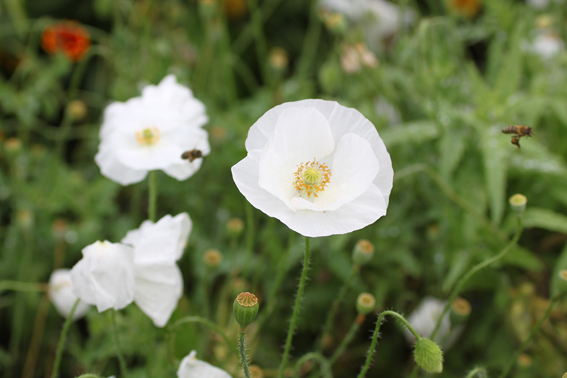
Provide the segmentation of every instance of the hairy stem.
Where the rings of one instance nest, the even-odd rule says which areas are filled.
[[[325,378],[332,378],[331,365],[329,361],[325,357],[319,353],[315,352],[311,352],[306,354],[299,359],[296,364],[294,370],[294,378],[299,377],[299,372],[302,365],[309,360],[314,359],[318,361],[320,365],[321,373]]]
[[[63,327],[57,347],[55,360],[52,371],[51,378],[57,378],[60,364],[64,346],[67,333],[72,322],[74,313],[81,299],[77,299],[74,304],[71,310],[64,323]]]
[[[240,358],[243,368],[245,378],[250,378],[250,375],[248,367],[248,362],[245,349],[246,349],[245,338],[246,329],[240,329],[239,332],[239,340],[238,347],[240,354]]]

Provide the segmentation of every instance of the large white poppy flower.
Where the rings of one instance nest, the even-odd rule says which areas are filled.
[[[132,245],[134,249],[135,289],[134,301],[153,321],[156,326],[163,327],[169,319],[182,295],[183,287],[182,275],[176,263],[181,257],[192,226],[191,221],[187,213],[181,213],[174,217],[167,215],[154,224],[150,221],[144,221],[139,229],[129,231],[126,236],[122,239],[122,243]]]
[[[118,310],[124,308],[133,301],[135,289],[134,268],[134,248],[119,244],[114,244],[107,241],[98,241],[82,249],[83,257],[71,270],[71,277],[74,294],[88,304],[96,305],[99,313],[111,308]]]
[[[49,289],[48,293],[49,298],[60,315],[66,318],[68,317],[78,297],[73,292],[73,286],[69,269],[57,269],[51,274],[48,285]],[[73,320],[76,320],[84,316],[90,308],[90,305],[82,301],[80,301],[77,306],[74,313]]]
[[[178,180],[186,180],[201,167],[202,159],[196,159],[191,162],[180,158],[184,151],[199,149],[205,157],[210,151],[207,132],[201,128],[208,120],[204,105],[194,97],[189,89],[177,83],[175,75],[168,75],[157,86],[151,85],[144,88],[141,97],[136,97],[124,102],[114,102],[105,109],[103,124],[100,131],[101,142],[95,160],[101,169],[103,175],[123,185],[127,185],[141,181],[146,177],[148,171],[160,169]]]
[[[207,362],[201,361],[196,358],[196,351],[192,351],[191,353],[182,360],[179,368],[177,374],[178,378],[232,378],[226,371],[211,365]]]
[[[393,182],[393,171],[390,157],[374,126],[356,110],[344,107],[335,102],[319,100],[304,100],[280,105],[268,111],[251,127],[246,141],[247,157],[232,167],[233,178],[238,188],[252,205],[269,215],[280,220],[293,230],[305,236],[316,237],[347,233],[365,227],[385,215]]]

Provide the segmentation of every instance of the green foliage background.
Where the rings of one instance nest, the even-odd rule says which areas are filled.
[[[4,0],[0,5],[0,128],[4,140],[0,149],[0,280],[46,283],[60,249],[65,249],[63,266],[71,268],[81,257],[81,249],[97,240],[117,241],[147,218],[147,182],[123,187],[102,176],[93,159],[97,149],[102,110],[108,103],[136,96],[143,84],[156,83],[172,72],[207,106],[212,151],[197,174],[183,183],[158,172],[158,217],[187,211],[195,224],[181,265],[186,291],[168,326],[158,330],[134,304],[118,314],[120,334],[132,377],[174,377],[181,358],[196,348],[199,357],[236,375],[239,367],[235,352],[237,326],[231,317],[231,303],[239,292],[250,289],[260,297],[266,323],[249,348],[252,363],[261,366],[266,377],[275,376],[293,304],[303,247],[302,237],[291,237],[283,224],[250,207],[233,183],[229,168],[245,156],[244,142],[249,128],[263,113],[279,103],[310,98],[330,99],[359,110],[375,124],[392,157],[396,177],[387,216],[367,228],[350,234],[312,240],[312,267],[294,343],[292,364],[311,349],[334,297],[351,269],[350,253],[356,241],[365,237],[377,246],[373,260],[361,270],[340,309],[326,353],[331,354],[356,317],[354,299],[364,290],[377,297],[377,310],[390,309],[409,314],[426,295],[445,298],[467,268],[499,252],[513,233],[514,216],[507,206],[507,197],[520,192],[529,198],[520,243],[501,264],[475,275],[461,295],[472,304],[472,313],[458,342],[445,353],[444,377],[460,377],[475,366],[485,366],[493,376],[500,372],[547,306],[551,291],[558,291],[557,271],[567,268],[567,160],[567,53],[545,60],[524,48],[533,40],[536,18],[542,14],[518,0],[486,0],[479,15],[470,20],[451,13],[444,3],[433,1],[398,1],[415,10],[418,18],[377,54],[380,65],[347,75],[340,66],[341,45],[363,40],[361,26],[350,23],[342,34],[324,27],[316,2],[301,0],[251,0],[247,12],[239,17],[226,13],[226,1],[49,0],[41,1]],[[63,320],[47,303],[44,293],[2,292],[0,296],[0,372],[5,377],[48,377]],[[108,377],[119,371],[108,316],[93,311],[72,326],[60,376],[64,378],[92,371]],[[513,370],[513,377],[560,377],[567,369],[567,306],[560,304],[526,351],[532,362]],[[41,31],[59,19],[77,19],[88,29],[93,42],[88,57],[75,65],[60,55],[47,55],[40,47]],[[385,325],[369,376],[408,377],[413,365],[410,347],[393,321]],[[363,364],[375,318],[369,316],[333,370],[336,377],[355,376]],[[232,346],[201,325],[185,324],[173,329],[173,322],[191,314],[208,317],[233,337]],[[500,130],[511,123],[534,127],[534,138],[523,138],[518,150]],[[554,30],[567,38],[567,6],[553,2],[548,10]],[[219,268],[208,271],[201,258],[208,248],[218,248],[225,256]],[[87,105],[87,116],[73,120],[65,110],[68,102],[77,98]],[[270,53],[275,46],[287,51],[290,63],[282,70],[270,64]],[[235,238],[226,233],[226,222],[235,216],[246,221],[244,234]],[[276,296],[269,296],[280,263],[288,269]],[[376,104],[389,103],[401,116],[397,120]],[[66,229],[54,233],[55,220],[64,220]],[[21,140],[21,148],[14,148],[12,137]],[[38,358],[30,360],[34,347]]]

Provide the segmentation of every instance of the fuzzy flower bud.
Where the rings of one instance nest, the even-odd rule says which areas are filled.
[[[233,237],[237,237],[242,234],[243,228],[244,230],[244,225],[243,221],[239,218],[232,218],[228,220],[226,227],[228,234]]]
[[[255,319],[259,309],[258,298],[253,294],[248,292],[244,292],[239,294],[235,300],[233,306],[233,312],[236,320],[240,326],[241,329],[246,329]]]
[[[426,371],[430,373],[441,373],[443,369],[443,354],[439,346],[429,339],[425,338],[421,338],[416,341],[414,352],[414,358],[417,364]]]
[[[358,297],[356,303],[356,308],[358,312],[358,313],[366,315],[372,311],[374,310],[376,304],[375,297],[369,293],[361,293]]]
[[[203,256],[203,260],[205,264],[206,265],[211,268],[214,268],[220,265],[222,261],[223,256],[221,252],[219,250],[215,249],[210,249],[205,252]]]
[[[352,257],[353,261],[355,265],[363,265],[370,261],[373,256],[374,252],[374,245],[367,240],[360,240],[355,246]]]
[[[462,298],[456,298],[451,306],[450,319],[450,324],[455,325],[463,324],[467,320],[469,316],[471,311],[471,307],[470,303],[466,300]]]
[[[520,194],[516,194],[512,196],[511,196],[509,200],[511,206],[517,216],[521,216],[525,210],[527,201],[527,199],[524,195]]]

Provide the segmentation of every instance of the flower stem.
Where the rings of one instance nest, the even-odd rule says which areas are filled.
[[[148,185],[149,190],[148,213],[148,217],[152,222],[156,222],[157,202],[157,181],[156,172],[157,171],[153,170],[149,172]]]
[[[271,77],[267,71],[267,67],[266,63],[267,59],[267,52],[265,35],[263,34],[262,25],[262,16],[260,8],[258,6],[257,0],[248,0],[247,3],[251,13],[252,21],[252,30],[254,37],[256,46],[255,46],[259,67],[260,65],[260,71],[265,85],[271,81]]]
[[[485,369],[480,367],[477,367],[475,368],[469,372],[465,378],[472,378],[476,376],[477,375],[481,378],[486,378],[487,376],[486,370]]]
[[[127,370],[125,360],[122,353],[122,349],[120,343],[118,335],[118,329],[116,323],[116,311],[111,311],[110,316],[112,321],[114,332],[114,337],[117,351],[117,355],[119,362],[121,374],[121,376],[126,377],[127,373]]]
[[[350,287],[355,276],[359,270],[359,266],[354,264],[346,280],[342,286],[336,298],[333,302],[330,310],[326,319],[323,330],[318,341],[316,351],[321,353],[323,346],[324,340],[326,336],[330,332],[332,324],[336,316],[339,306],[343,299],[347,291]]]
[[[240,357],[243,368],[245,378],[250,378],[250,375],[248,367],[248,362],[245,349],[246,349],[245,338],[246,329],[240,329],[239,332],[239,339],[238,348],[240,353]]]
[[[347,334],[341,342],[335,351],[329,359],[329,364],[332,366],[350,343],[360,327],[361,322],[358,321],[358,316],[357,319],[352,325]]]
[[[294,373],[294,378],[299,377],[299,372],[302,365],[309,360],[314,359],[319,361],[322,375],[326,378],[332,378],[331,365],[329,361],[325,357],[319,353],[315,352],[311,352],[306,354],[300,358],[297,362],[295,366]]]
[[[9,290],[25,292],[39,292],[47,290],[47,284],[37,283],[22,282],[14,281],[9,281],[0,281],[0,294],[4,291]]]
[[[284,350],[282,361],[279,369],[278,378],[283,378],[284,373],[288,360],[292,341],[299,312],[301,302],[309,268],[310,254],[309,242],[309,238],[307,236],[305,239],[305,249],[303,269],[301,276],[290,324],[288,331],[287,338]]]
[[[74,304],[71,310],[64,323],[63,327],[58,344],[56,352],[56,355],[51,376],[51,378],[57,378],[60,364],[64,346],[67,332],[72,322],[74,313],[81,299],[77,299]]]
[[[431,335],[430,339],[433,340],[440,327],[442,319],[449,310],[452,304],[462,289],[465,283],[476,273],[486,267],[496,262],[505,256],[517,243],[522,232],[522,225],[521,218],[517,217],[517,228],[515,236],[509,244],[498,254],[476,265],[467,272],[456,285],[452,292],[442,313],[438,319],[435,329]]]
[[[251,204],[247,203],[246,206],[246,244],[245,267],[245,272],[247,277],[250,270],[250,265],[252,257],[252,253],[254,248],[254,224],[253,209]]]
[[[170,335],[172,342],[175,335],[174,330],[183,324],[188,323],[200,323],[205,325],[220,335],[223,339],[227,345],[232,345],[232,343],[223,330],[214,323],[206,318],[195,316],[190,316],[181,319],[177,321],[171,326],[170,331]],[[230,351],[233,351],[233,348],[229,348]]]
[[[411,326],[403,316],[393,311],[386,310],[382,312],[379,316],[376,325],[372,340],[371,345],[367,354],[367,358],[365,363],[360,373],[357,378],[363,378],[370,367],[376,346],[380,328],[384,317],[387,315],[394,316],[403,323],[410,332],[414,335],[417,340],[422,339],[417,333]]]
[[[531,331],[528,337],[517,350],[513,357],[509,362],[506,368],[500,376],[500,378],[504,378],[506,377],[516,361],[517,361],[518,357],[526,347],[531,340],[532,340],[534,336],[539,330],[544,322],[548,317],[553,307],[557,301],[561,298],[564,293],[558,293],[552,300],[543,316],[540,319],[536,325]]]

